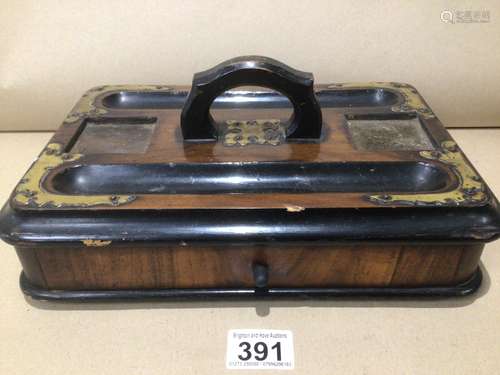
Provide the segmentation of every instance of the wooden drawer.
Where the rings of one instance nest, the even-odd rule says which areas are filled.
[[[267,267],[267,287],[410,287],[426,285],[453,285],[466,280],[475,271],[483,248],[482,244],[468,245],[453,244],[447,245],[424,244],[418,245],[377,244],[309,245],[289,244],[288,245],[220,246],[164,246],[152,245],[137,247],[130,245],[122,245],[67,247],[17,247],[25,272],[30,281],[42,287],[53,289],[132,289],[155,288],[252,288],[256,286],[254,268],[256,264]]]

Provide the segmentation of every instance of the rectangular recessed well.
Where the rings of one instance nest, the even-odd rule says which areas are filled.
[[[365,115],[359,116],[348,116],[347,121],[347,125],[354,147],[359,150],[368,151],[410,151],[433,150],[434,146],[429,136],[423,127],[417,116],[399,115],[393,116]]]
[[[156,123],[156,118],[116,118],[114,119],[90,119],[85,122],[83,130],[78,137],[75,143],[70,152],[86,154],[104,154],[145,153],[151,141],[152,136]]]

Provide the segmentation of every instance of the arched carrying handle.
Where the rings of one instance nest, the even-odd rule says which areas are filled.
[[[221,93],[238,86],[253,85],[266,87],[277,91],[288,97],[293,106],[294,111],[287,129],[287,140],[310,140],[319,139],[321,134],[322,119],[321,110],[314,94],[312,74],[296,70],[280,62],[270,58],[258,56],[243,56],[226,61],[208,70],[194,74],[191,90],[183,108],[181,116],[181,123],[183,138],[187,141],[195,141],[216,140],[215,122],[210,113],[211,104]]]

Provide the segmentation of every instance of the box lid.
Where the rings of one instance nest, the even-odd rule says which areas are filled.
[[[411,237],[483,239],[497,237],[499,230],[498,210],[496,200],[480,176],[416,90],[411,85],[395,83],[376,83],[313,85],[312,74],[298,71],[272,59],[255,56],[247,56],[226,61],[207,71],[195,74],[191,90],[178,86],[105,86],[92,89],[83,96],[15,189],[4,212],[3,236],[16,225],[32,220],[43,220],[31,227],[53,239],[59,238],[55,233],[65,222],[84,223],[95,232],[82,232],[78,238],[100,234],[99,228],[89,224],[89,220],[108,217],[110,225],[122,226],[115,219],[149,222],[155,230],[154,239],[166,239],[165,230],[151,224],[157,219],[166,226],[166,217],[182,221],[191,228],[177,239],[196,233],[192,228],[196,221],[208,237],[216,232],[229,238],[227,230],[210,228],[210,217],[225,222],[225,216],[243,226],[259,220],[261,238],[273,238],[289,231],[303,232],[297,239],[321,235],[310,223],[323,227],[323,238],[407,238]],[[60,239],[68,239],[79,230],[73,224]],[[374,219],[392,227],[375,229]],[[248,84],[266,89],[234,89]],[[61,220],[58,225],[43,225],[48,219]],[[393,225],[419,219],[419,225]],[[351,229],[345,230],[350,217],[353,221]],[[359,220],[368,220],[368,227],[360,224]],[[436,220],[450,222],[438,226]],[[287,229],[288,220],[296,224]]]

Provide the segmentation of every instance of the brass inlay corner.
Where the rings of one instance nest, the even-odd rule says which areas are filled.
[[[150,92],[155,91],[167,91],[171,90],[169,87],[160,85],[109,85],[107,86],[101,86],[93,88],[87,91],[68,115],[65,120],[64,123],[71,123],[86,117],[97,117],[108,113],[108,109],[104,107],[97,107],[95,103],[97,97],[102,94],[107,93],[112,94],[113,92],[128,91]]]
[[[21,180],[14,191],[12,199],[15,204],[22,206],[36,208],[45,208],[88,207],[102,205],[118,206],[133,201],[136,196],[128,195],[68,195],[52,193],[43,188],[43,182],[47,174],[53,169],[65,163],[78,160],[84,155],[76,154],[63,153],[61,144],[56,143],[49,143]]]
[[[337,88],[356,88],[361,89],[365,88],[382,89],[386,89],[398,92],[405,100],[401,103],[390,108],[394,112],[401,112],[405,113],[410,112],[416,112],[425,118],[434,118],[435,116],[431,109],[426,104],[415,88],[409,84],[393,82],[368,82],[364,83],[341,83],[328,85],[328,88],[334,89]]]
[[[368,197],[370,201],[380,204],[393,204],[415,206],[468,206],[479,205],[485,202],[488,198],[484,184],[479,175],[475,172],[454,141],[446,141],[442,143],[442,150],[438,151],[421,151],[420,155],[424,158],[431,160],[436,160],[451,166],[458,179],[458,184],[453,190],[433,193],[373,195]]]
[[[270,120],[238,121],[226,121],[225,126],[223,126],[221,137],[224,145],[229,146],[244,146],[254,144],[264,145],[266,144],[275,146],[284,142],[286,135],[285,127],[277,120],[272,119]]]

